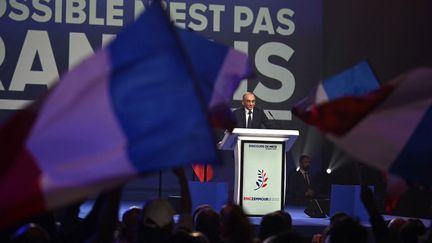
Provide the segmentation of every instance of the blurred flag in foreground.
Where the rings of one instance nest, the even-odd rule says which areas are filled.
[[[178,29],[184,50],[187,52],[191,66],[195,67],[195,73],[196,77],[200,82],[201,90],[204,98],[208,105],[209,112],[208,117],[211,124],[214,127],[232,130],[236,124],[235,118],[231,110],[231,104],[232,98],[241,80],[253,73],[245,54],[231,49],[227,49],[227,47],[218,43],[209,41],[187,30]]]
[[[226,105],[227,95],[232,95],[241,79],[249,75],[250,68],[246,56],[227,47],[210,42],[187,32],[178,33],[170,23],[158,2],[154,1],[153,5],[134,23],[119,34],[112,44],[98,52],[76,68],[65,75],[43,101],[41,100],[19,113],[0,129],[0,226],[14,223],[23,218],[63,205],[106,187],[114,185],[143,172],[201,161],[208,163],[217,163],[216,148],[209,122],[214,112],[219,113]],[[201,43],[193,49],[182,44],[190,45],[190,40]]]
[[[320,82],[317,87],[313,89],[307,97],[296,103],[292,112],[308,124],[316,125],[320,128],[321,123],[319,122],[321,119],[317,111],[316,107],[324,104],[329,101],[342,97],[349,96],[361,96],[379,87],[379,83],[372,70],[368,62],[365,60],[342,72],[326,79]]]
[[[429,140],[432,136],[432,68],[419,68],[402,75],[380,88],[360,97],[351,96],[339,98],[316,107],[316,121],[312,124],[319,127],[330,139],[354,158],[378,169],[389,172],[404,179],[408,182],[415,182],[427,184],[432,184],[430,173],[432,169],[432,144]]]

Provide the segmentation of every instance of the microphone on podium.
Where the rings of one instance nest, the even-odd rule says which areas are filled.
[[[271,117],[273,121],[274,130],[275,129],[279,129],[280,128],[277,123],[278,122],[273,115],[270,110],[267,110],[267,111]]]
[[[273,119],[274,120],[276,120],[272,113],[271,113],[269,109],[268,112]]]

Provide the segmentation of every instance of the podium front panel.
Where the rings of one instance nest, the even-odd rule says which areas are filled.
[[[283,209],[284,203],[285,180],[284,182],[285,165],[284,160],[285,146],[285,142],[251,141],[243,140],[241,143],[241,150],[242,154],[240,164],[240,205],[248,215],[253,216],[264,215],[268,213]]]

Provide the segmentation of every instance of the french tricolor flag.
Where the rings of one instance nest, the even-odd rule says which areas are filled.
[[[364,60],[342,72],[327,78],[320,82],[306,97],[295,104],[293,108],[293,113],[307,123],[314,125],[320,125],[320,114],[317,113],[317,106],[326,105],[327,102],[335,100],[342,97],[356,97],[361,96],[379,87],[379,83],[367,60]]]
[[[385,85],[362,96],[352,96],[342,97],[317,106],[312,124],[320,128],[330,139],[354,158],[378,169],[389,172],[409,182],[414,182],[428,184],[432,182],[430,172],[432,168],[432,144],[429,140],[432,136],[432,68],[418,68],[400,76]]]
[[[101,189],[115,185],[144,172],[202,161],[209,164],[218,162],[210,121],[214,124],[228,126],[229,120],[214,114],[229,114],[229,106],[232,96],[240,81],[251,74],[247,56],[224,46],[206,40],[192,33],[174,29],[158,1],[154,1],[142,16],[118,35],[116,39],[106,48],[102,49],[75,69],[64,75],[48,95],[17,114],[0,129],[0,225],[11,224],[35,214],[64,205]]]
[[[328,135],[330,139],[355,158],[383,171],[388,171],[393,174],[403,178],[408,182],[416,182],[426,184],[432,183],[431,173],[432,169],[432,144],[429,140],[432,136],[432,68],[419,68],[399,77],[393,88],[385,86],[368,96],[387,94],[385,98],[376,99],[381,101],[374,107],[349,130],[341,136]]]

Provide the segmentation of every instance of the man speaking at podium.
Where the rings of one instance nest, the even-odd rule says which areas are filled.
[[[255,107],[256,102],[256,98],[254,94],[250,92],[246,92],[243,96],[242,103],[242,107],[235,110],[234,111],[238,128],[252,128],[256,129],[267,128],[273,128],[273,126],[262,109]]]

